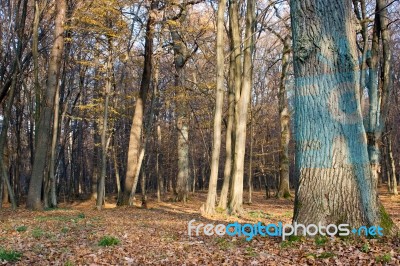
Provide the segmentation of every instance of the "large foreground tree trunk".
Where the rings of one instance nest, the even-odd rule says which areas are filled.
[[[295,205],[294,221],[305,224],[319,223],[326,225],[332,223],[348,223],[352,226],[369,225],[382,225],[388,233],[392,228],[392,223],[382,223],[382,218],[387,216],[377,197],[377,181],[371,173],[368,156],[366,134],[364,129],[360,107],[359,82],[355,33],[351,15],[351,0],[314,0],[305,2],[298,0],[293,0],[291,4],[294,56],[295,84],[296,162],[295,171],[298,182]]]
[[[152,1],[148,17],[146,28],[146,30],[144,64],[140,88],[139,97],[137,98],[131,127],[129,143],[127,165],[126,174],[123,191],[118,201],[118,205],[130,205],[130,199],[131,193],[135,193],[132,188],[137,186],[135,177],[139,163],[139,159],[142,142],[143,119],[145,110],[145,105],[151,82],[153,47],[154,24],[156,16],[156,9],[159,1]]]
[[[44,92],[39,121],[37,136],[37,143],[35,151],[34,161],[26,205],[28,209],[42,209],[41,198],[42,187],[48,155],[48,149],[50,145],[51,135],[52,116],[54,109],[54,101],[59,79],[60,68],[64,45],[64,26],[66,14],[66,0],[60,0],[56,2],[56,10],[57,14],[55,20],[54,39],[48,70],[47,85],[46,91]]]

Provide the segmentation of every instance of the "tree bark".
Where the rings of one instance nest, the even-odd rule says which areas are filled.
[[[119,198],[121,191],[121,185],[118,161],[117,158],[116,146],[116,141],[114,138],[114,143],[112,152],[113,160],[115,175],[117,190],[117,198]]]
[[[184,71],[185,65],[190,56],[188,49],[184,41],[179,33],[180,29],[179,28],[186,17],[186,6],[182,9],[179,16],[179,21],[174,25],[170,25],[170,32],[173,44],[175,73],[176,103],[176,124],[178,139],[177,145],[178,153],[178,175],[176,180],[175,195],[175,201],[179,201],[186,202],[188,194],[189,168],[189,128],[188,105],[188,101],[187,92],[185,86],[185,75]]]
[[[59,103],[60,99],[59,94],[59,86],[57,86],[54,103],[53,126],[52,131],[52,135],[50,151],[50,155],[49,176],[45,179],[44,200],[43,198],[45,208],[52,207],[57,207],[56,188],[56,174],[55,176],[56,155],[55,157],[57,141],[59,122]],[[50,201],[48,200],[50,195]]]
[[[234,121],[235,99],[235,90],[234,86],[235,82],[235,54],[231,53],[230,57],[229,72],[229,77],[228,100],[228,119],[226,132],[226,136],[225,153],[226,153],[224,169],[224,178],[218,206],[221,209],[226,210],[227,206],[229,190],[231,174],[234,149],[234,132],[233,127]],[[232,45],[230,50],[233,50]]]
[[[368,115],[366,123],[366,129],[368,144],[368,151],[371,168],[371,172],[374,179],[378,181],[380,168],[379,159],[379,146],[378,144],[381,137],[381,129],[379,128],[379,124],[381,120],[379,109],[379,105],[381,100],[379,93],[378,73],[379,53],[379,44],[380,26],[379,13],[376,13],[375,15],[371,51],[371,57],[367,61],[369,68],[368,93],[369,105]],[[376,11],[378,11],[378,7],[376,7]]]
[[[145,47],[144,64],[142,77],[140,87],[139,97],[137,98],[135,108],[130,134],[128,153],[127,166],[123,192],[118,202],[118,205],[129,205],[129,201],[131,193],[135,193],[131,191],[135,181],[135,174],[139,165],[139,156],[142,143],[141,142],[142,138],[141,137],[143,126],[143,120],[147,96],[151,82],[152,67],[153,45],[154,25],[156,17],[156,9],[159,1],[151,1],[151,3],[146,28]]]
[[[218,5],[217,23],[216,52],[217,56],[216,61],[217,74],[216,81],[216,99],[214,115],[214,120],[213,145],[210,178],[206,204],[202,206],[202,214],[210,215],[215,213],[215,206],[217,198],[217,187],[219,164],[221,141],[221,127],[223,106],[224,86],[224,19],[226,0],[219,0]]]
[[[48,155],[48,149],[50,145],[52,120],[52,116],[54,109],[54,101],[59,79],[60,68],[64,45],[64,26],[66,14],[66,0],[61,0],[56,2],[56,12],[53,47],[52,47],[48,71],[47,82],[47,88],[43,96],[38,128],[34,162],[32,172],[27,200],[27,208],[34,210],[42,209],[41,196],[42,185],[46,167],[46,163]]]
[[[384,149],[382,153],[383,153],[383,158],[382,158],[385,163],[385,172],[387,176],[388,182],[388,191],[394,195],[398,195],[397,185],[396,172],[394,158],[393,159],[392,143],[390,134],[390,130],[388,130],[388,126],[386,124],[385,133],[383,139]]]
[[[254,121],[253,118],[252,106],[250,102],[250,143],[249,160],[248,179],[248,203],[251,204],[252,204],[253,182],[253,137],[253,126],[254,128],[253,121]]]
[[[393,222],[383,223],[383,218],[389,219],[377,197],[376,179],[372,175],[368,157],[366,134],[363,124],[360,104],[358,67],[356,49],[356,39],[351,13],[351,1],[314,0],[305,2],[298,0],[291,2],[291,7],[294,55],[295,85],[295,107],[296,151],[295,173],[298,180],[293,221],[307,225],[318,222],[324,225],[342,223],[347,223],[354,227],[364,225],[368,226],[380,224],[388,234],[393,228]]]
[[[157,144],[156,153],[157,151],[156,158],[156,166],[157,186],[157,200],[160,202],[164,193],[164,185],[163,178],[161,173],[160,162],[160,147],[162,143],[161,142],[161,129],[160,125],[157,125]]]
[[[278,95],[279,107],[280,125],[281,129],[280,141],[279,164],[279,186],[277,195],[279,198],[283,197],[287,198],[291,196],[290,194],[289,179],[289,152],[290,130],[290,115],[288,103],[287,99],[287,95],[285,81],[286,83],[286,77],[289,65],[290,47],[290,39],[288,35],[283,41],[282,65],[281,75],[280,80],[280,85]]]
[[[39,36],[40,10],[39,0],[35,0],[35,11],[33,24],[32,41],[32,53],[34,69],[34,73],[35,99],[35,132],[37,132],[37,126],[39,123],[40,112],[41,94],[41,90],[39,80],[39,51],[38,53]]]
[[[108,53],[109,53],[107,61],[106,72],[106,80],[104,92],[104,109],[101,128],[101,163],[100,178],[98,179],[97,190],[97,196],[96,205],[98,210],[101,210],[104,204],[105,194],[105,183],[107,163],[107,157],[108,143],[107,139],[108,123],[108,119],[109,99],[111,90],[113,73],[112,60],[112,42],[109,38],[109,48]]]
[[[243,53],[243,74],[241,90],[236,92],[235,124],[235,150],[234,155],[229,205],[229,212],[232,214],[241,214],[243,211],[243,185],[244,163],[246,140],[246,129],[247,119],[252,83],[252,57],[253,35],[254,27],[253,27],[255,12],[255,0],[247,0],[246,22],[245,37]],[[238,19],[234,18],[235,24],[238,23]],[[237,8],[233,13],[236,13]],[[236,68],[236,73],[239,71]]]

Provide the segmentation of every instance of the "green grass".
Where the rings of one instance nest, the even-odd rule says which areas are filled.
[[[83,219],[86,217],[84,213],[80,213],[76,215],[78,216],[67,216],[63,215],[57,216],[39,216],[35,217],[36,220],[41,221],[59,221],[66,222],[70,221],[75,222],[80,221],[78,220]]]
[[[364,253],[368,253],[370,251],[370,247],[368,243],[367,243],[363,244],[363,245],[360,249],[360,251]]]
[[[220,237],[222,238],[216,238],[215,241],[220,249],[223,250],[227,250],[233,248],[233,246],[234,246],[232,242],[225,238],[224,238]]]
[[[74,266],[74,263],[68,260],[64,265],[65,266]]]
[[[386,253],[385,254],[378,256],[377,255],[375,259],[377,263],[388,263],[390,262],[392,258],[390,254]]]
[[[335,257],[335,254],[331,252],[322,252],[322,253],[318,255],[314,253],[310,253],[305,256],[307,257],[311,257],[319,259],[325,259]]]
[[[245,250],[245,255],[251,257],[256,257],[257,255],[256,251],[251,247],[247,247]]]
[[[290,193],[286,191],[283,196],[286,200],[287,199],[291,198],[291,197]]]
[[[326,244],[328,241],[329,240],[328,237],[324,236],[316,236],[315,239],[315,243],[317,246],[321,246]]]
[[[17,232],[23,232],[27,231],[27,226],[18,226],[16,229]]]
[[[102,247],[117,245],[120,243],[120,240],[115,237],[111,236],[105,236],[103,237],[102,237],[98,243],[99,246],[104,246]]]
[[[216,207],[215,211],[218,213],[222,213],[220,214],[225,213],[225,209],[224,209],[220,207]]]
[[[292,218],[293,216],[293,212],[291,211],[286,211],[286,212],[282,214],[282,216],[288,218]]]
[[[175,234],[171,233],[167,233],[162,236],[162,241],[169,243],[172,243],[177,241],[178,239],[178,238]]]
[[[280,245],[281,248],[287,248],[293,246],[294,243],[302,241],[303,237],[302,236],[290,235],[287,240],[281,242]]]
[[[22,257],[22,253],[12,250],[8,250],[1,248],[0,249],[0,260],[10,262],[15,262],[19,260]]]
[[[44,221],[69,221],[74,218],[68,216],[39,216],[35,218],[37,220],[41,222]]]
[[[261,211],[249,211],[248,214],[250,217],[255,218],[272,218],[272,215]]]
[[[44,235],[44,231],[40,228],[34,228],[32,231],[32,236],[35,238],[39,238],[43,236]]]
[[[335,254],[331,252],[322,252],[321,254],[317,256],[318,259],[322,259],[331,258],[335,256]]]

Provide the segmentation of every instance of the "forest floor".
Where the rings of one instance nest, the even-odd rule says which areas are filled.
[[[168,200],[158,203],[154,197],[150,197],[147,209],[136,207],[116,207],[112,204],[107,204],[105,209],[98,211],[93,208],[94,203],[89,201],[66,204],[61,203],[59,209],[36,212],[30,212],[21,207],[15,213],[8,209],[0,210],[0,257],[12,260],[18,265],[140,265],[148,264],[159,265],[334,265],[400,265],[400,241],[399,237],[373,239],[329,238],[293,238],[285,242],[277,237],[255,237],[250,241],[246,241],[245,237],[215,236],[188,236],[188,222],[193,219],[198,223],[220,223],[227,224],[234,221],[245,223],[256,223],[260,221],[266,223],[291,223],[293,202],[289,199],[264,198],[264,192],[254,192],[252,205],[245,204],[246,213],[242,218],[231,217],[221,214],[207,218],[200,216],[199,209],[206,197],[206,192],[199,192],[191,196],[187,204],[177,203]],[[390,196],[382,187],[380,197],[384,205],[396,224],[400,227],[400,196]],[[8,262],[0,260],[0,265]]]

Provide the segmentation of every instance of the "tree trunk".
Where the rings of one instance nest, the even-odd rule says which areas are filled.
[[[253,183],[253,170],[252,166],[253,162],[253,126],[254,128],[253,121],[253,117],[252,106],[250,102],[250,143],[249,160],[248,179],[248,203],[250,204],[252,203]]]
[[[96,205],[98,210],[101,210],[104,203],[105,195],[105,183],[107,163],[107,152],[108,148],[107,141],[108,119],[109,99],[111,90],[113,73],[112,60],[112,42],[109,38],[109,49],[108,53],[109,53],[107,62],[106,82],[104,92],[104,111],[102,120],[101,131],[101,171],[100,177],[98,181],[97,188],[97,196]]]
[[[235,123],[235,148],[233,165],[229,206],[229,212],[232,214],[241,214],[243,210],[243,185],[244,163],[246,140],[246,129],[248,110],[248,106],[250,98],[252,83],[252,57],[253,35],[254,27],[253,27],[255,12],[255,0],[249,0],[247,3],[246,22],[245,37],[243,53],[244,57],[243,70],[243,79],[240,92],[236,90],[236,94]],[[237,25],[238,21],[235,14],[232,21]],[[237,13],[237,8],[234,8],[233,14]],[[238,26],[233,26],[233,28],[238,28]],[[237,76],[238,69],[236,69]]]
[[[115,144],[116,146],[116,141],[114,138],[113,152],[112,150],[113,157],[113,161],[116,181],[117,191],[117,198],[121,197],[120,196],[121,190],[121,185],[118,161],[117,158],[117,154]]]
[[[156,150],[157,154],[156,155],[156,166],[157,186],[157,198],[159,202],[161,201],[163,193],[164,193],[164,187],[163,178],[161,173],[160,164],[160,147],[162,143],[161,142],[161,129],[160,125],[157,125],[157,146]]]
[[[379,124],[381,120],[379,109],[380,97],[378,90],[379,90],[378,78],[379,48],[379,40],[380,28],[379,13],[376,13],[375,16],[372,40],[371,57],[367,61],[369,68],[368,93],[369,105],[368,115],[367,120],[366,129],[368,144],[368,149],[369,159],[371,167],[371,172],[374,180],[378,180],[380,168],[379,159],[379,146],[378,144],[381,137],[381,131],[379,127]],[[376,11],[378,11],[378,7],[376,7]]]
[[[1,174],[0,182],[5,184],[5,188],[8,192],[7,201],[9,196],[10,197],[13,209],[16,209],[17,206],[15,198],[14,193],[10,184],[10,177],[7,170],[6,166],[5,157],[5,151],[7,144],[7,137],[8,129],[10,121],[12,107],[15,96],[16,83],[18,72],[15,72],[13,78],[8,97],[3,110],[3,118],[1,131],[0,138],[0,176]],[[4,200],[1,197],[0,200]]]
[[[158,1],[153,0],[151,3],[149,14],[146,27],[145,48],[144,63],[139,95],[136,101],[135,109],[131,127],[129,143],[127,165],[126,174],[123,192],[120,199],[118,201],[118,205],[129,205],[129,201],[132,190],[131,190],[134,185],[135,179],[135,174],[139,165],[139,156],[142,143],[141,142],[142,138],[141,137],[143,125],[143,120],[147,95],[150,87],[151,79],[152,67],[153,45],[154,25],[156,17],[156,9],[158,5]]]
[[[189,164],[189,129],[188,106],[188,101],[187,92],[185,86],[185,77],[184,68],[186,63],[190,56],[187,48],[179,33],[179,27],[172,25],[170,25],[171,36],[173,44],[174,56],[174,63],[176,72],[175,77],[175,87],[177,91],[176,98],[176,125],[178,137],[177,150],[178,148],[178,174],[176,182],[175,197],[175,201],[179,201],[186,202],[188,194]],[[181,11],[179,26],[184,21],[186,14],[186,9]]]
[[[387,136],[388,132],[387,131],[383,134],[382,141],[383,143],[381,157],[381,163],[380,161],[381,167],[381,173],[378,180],[378,187],[383,184],[385,176],[387,179],[387,186],[389,194],[392,190],[391,183],[391,175],[389,167],[389,163],[387,153],[388,152],[387,145],[388,145]]]
[[[288,36],[284,40],[284,44],[282,56],[282,70],[280,80],[280,85],[278,94],[279,108],[280,123],[281,129],[280,141],[279,164],[279,186],[277,195],[279,198],[283,197],[287,198],[290,197],[289,176],[289,152],[290,130],[290,115],[288,103],[287,99],[287,95],[285,81],[286,83],[286,77],[289,65],[290,47],[290,40]]]
[[[99,128],[99,123],[95,121],[93,133],[94,134],[93,139],[94,143],[93,152],[92,163],[93,161],[93,170],[92,174],[90,178],[91,184],[91,199],[97,201],[97,184],[99,177],[100,173],[99,175],[100,168],[99,163],[101,160],[100,150],[99,145],[100,139],[99,141],[99,136],[98,132]]]
[[[39,80],[39,54],[38,49],[39,39],[38,41],[39,35],[40,12],[39,0],[35,0],[35,9],[33,25],[32,40],[32,53],[34,69],[34,73],[35,99],[35,133],[37,133],[37,126],[39,123],[40,112],[41,96],[41,92]]]
[[[59,86],[57,86],[54,103],[53,126],[52,131],[52,135],[50,151],[50,155],[49,176],[45,179],[44,200],[43,198],[45,208],[52,207],[57,207],[56,188],[56,178],[55,172],[56,160],[56,149],[58,133],[59,121],[59,103],[60,99],[59,94]],[[48,200],[50,195],[50,201]]]
[[[147,203],[146,186],[146,174],[144,170],[142,170],[142,174],[141,187],[141,207],[146,209],[147,207]]]
[[[360,97],[361,109],[361,113],[363,113],[364,107],[364,91],[368,80],[367,77],[367,65],[368,43],[368,21],[366,11],[366,5],[365,0],[353,0],[353,3],[356,15],[361,25],[361,34],[363,42],[362,52],[360,66]],[[358,7],[358,2],[360,2],[360,10]]]
[[[48,150],[51,134],[52,114],[54,110],[54,101],[59,79],[59,75],[64,44],[64,25],[66,13],[66,0],[58,0],[56,4],[57,15],[55,20],[54,39],[49,65],[47,81],[47,86],[42,103],[42,109],[40,115],[37,136],[37,143],[35,151],[35,156],[29,188],[27,200],[27,208],[34,210],[42,209],[41,198],[41,194],[43,179],[45,172]]]
[[[383,153],[383,157],[385,161],[385,172],[387,173],[388,185],[389,192],[395,195],[398,195],[397,186],[396,172],[394,158],[393,159],[392,143],[390,133],[390,131],[386,130],[385,135],[383,139],[385,151],[384,149]],[[387,125],[386,128],[387,130]]]
[[[224,178],[218,206],[221,209],[226,210],[227,208],[228,197],[230,182],[232,168],[232,164],[234,149],[234,138],[233,134],[234,134],[233,126],[234,122],[235,98],[235,90],[234,85],[235,81],[235,54],[231,52],[230,58],[229,77],[228,100],[228,119],[226,133],[226,153],[224,169]]]
[[[137,169],[136,167],[136,172],[134,176],[133,184],[132,185],[131,192],[128,203],[129,206],[133,206],[134,204],[135,196],[137,185],[139,179],[140,173],[140,171],[144,157],[145,153],[145,147],[142,147],[142,148],[139,154],[138,165]]]
[[[187,103],[186,94],[182,86],[182,82],[177,82],[176,84],[177,88],[179,85],[178,99],[180,99],[177,108],[177,127],[178,141],[177,145],[178,151],[178,174],[176,182],[176,195],[175,200],[180,201],[187,202],[188,190],[187,185],[189,177],[189,153],[188,136],[189,130],[188,126],[187,109]],[[177,69],[178,75],[177,79],[182,81],[183,77],[183,67],[178,67]]]
[[[291,7],[294,55],[295,85],[295,104],[296,152],[295,172],[298,180],[293,221],[307,225],[319,222],[323,225],[342,223],[347,223],[354,227],[364,225],[368,226],[381,224],[387,234],[391,231],[393,223],[385,224],[381,223],[387,216],[377,197],[376,179],[373,178],[369,164],[366,137],[360,106],[359,83],[355,33],[351,13],[351,1],[314,0],[306,2],[298,0],[291,2]]]
[[[226,0],[219,0],[218,6],[217,23],[217,29],[216,52],[217,56],[216,61],[217,74],[216,83],[216,99],[214,115],[214,121],[213,144],[211,168],[211,172],[206,204],[202,206],[202,212],[207,215],[215,214],[215,206],[217,198],[217,187],[219,164],[221,141],[221,127],[223,106],[224,86],[224,36],[225,32],[224,27],[224,19]]]

